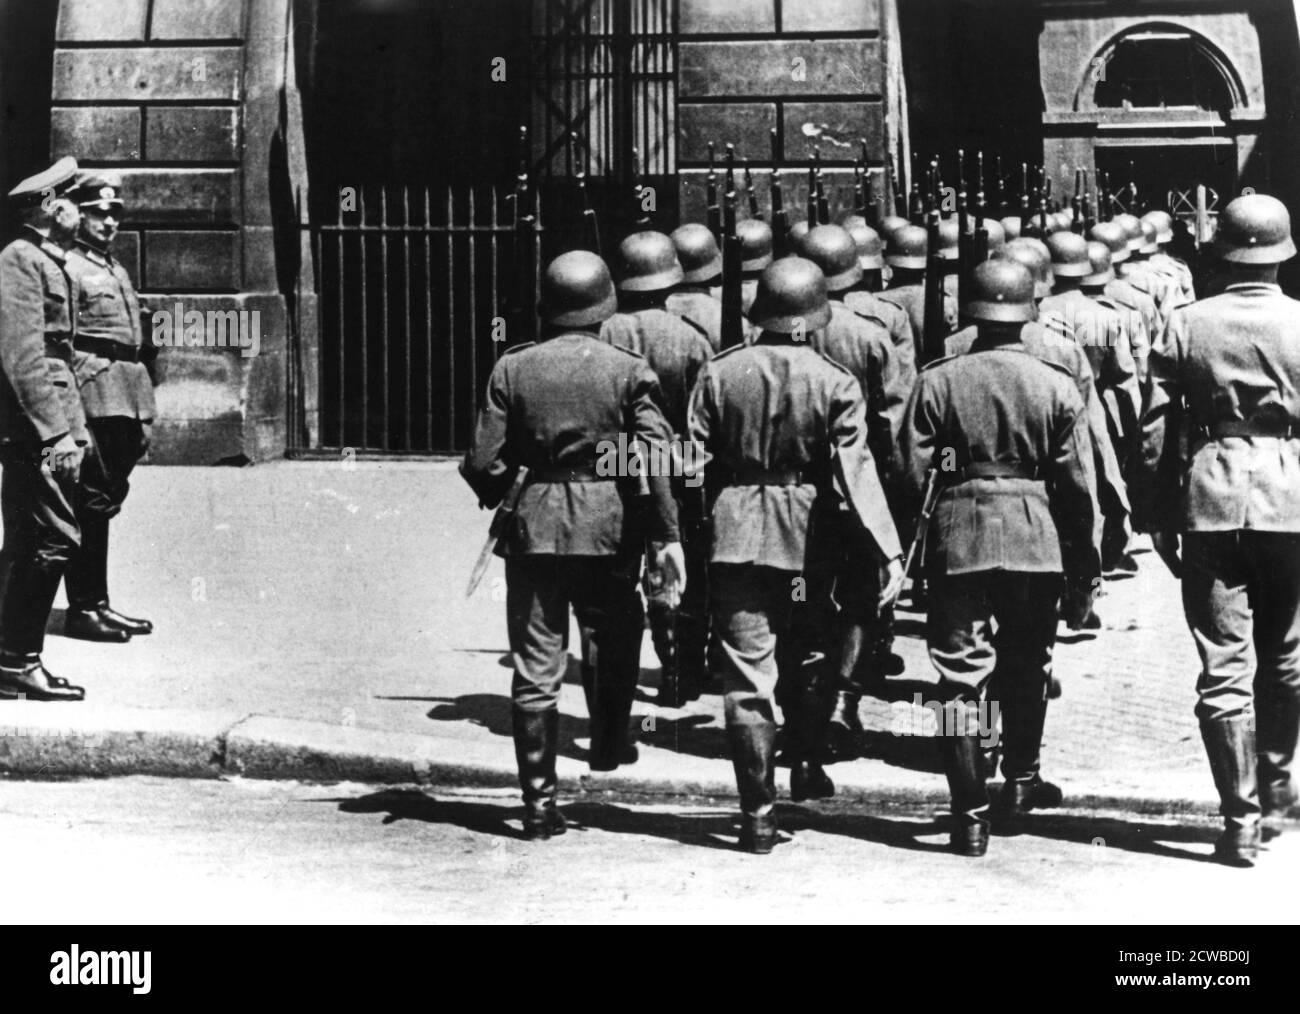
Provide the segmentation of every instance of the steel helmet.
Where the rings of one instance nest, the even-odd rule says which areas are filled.
[[[715,237],[704,224],[690,223],[681,226],[670,235],[683,271],[683,281],[690,283],[705,283],[718,279],[722,270],[722,258]]]
[[[1125,230],[1130,254],[1140,252],[1143,242],[1143,236],[1140,219],[1131,214],[1124,213],[1114,217],[1113,221],[1117,223]]]
[[[1158,239],[1158,230],[1154,224],[1145,220],[1139,220],[1139,225],[1142,231],[1142,244],[1138,252],[1148,255],[1159,252]]]
[[[1051,258],[1046,248],[1041,242],[1028,238],[1018,238],[1009,242],[995,255],[998,259],[1013,260],[1027,268],[1033,277],[1035,285],[1035,297],[1041,299],[1052,293]]]
[[[1016,239],[1021,236],[1022,228],[1022,222],[1020,216],[1008,216],[1000,220],[1000,224],[1004,231],[1005,236],[1008,242]]]
[[[618,291],[623,292],[653,292],[670,288],[683,280],[684,272],[678,260],[674,243],[668,235],[654,231],[641,231],[628,236],[620,245],[618,252]]]
[[[892,267],[906,269],[925,269],[927,265],[928,239],[927,230],[919,226],[907,225],[887,235],[885,261]]]
[[[1082,278],[1091,273],[1091,263],[1088,250],[1088,242],[1084,237],[1068,231],[1054,233],[1045,240],[1051,257],[1053,274],[1059,277],[1073,277]]]
[[[959,259],[959,224],[956,218],[949,218],[939,221],[939,249],[938,254],[940,259],[946,261],[953,261]]]
[[[885,217],[881,222],[880,229],[881,235],[887,240],[890,234],[898,230],[909,226],[912,223],[907,218],[896,215],[891,215]]]
[[[1172,217],[1168,212],[1161,210],[1153,210],[1142,216],[1142,220],[1150,222],[1157,229],[1157,243],[1164,245],[1173,241],[1173,222]]]
[[[785,334],[812,332],[825,326],[831,318],[825,276],[816,264],[802,257],[792,256],[775,261],[763,271],[759,277],[756,295],[748,316],[751,323],[762,330]]]
[[[540,285],[540,307],[542,320],[549,325],[573,327],[587,326],[602,323],[617,311],[617,298],[613,282],[606,263],[594,253],[578,250],[559,255],[546,267]]]
[[[773,234],[769,225],[759,219],[747,219],[737,224],[736,231],[741,247],[742,273],[756,273],[770,265],[773,259]]]
[[[1090,273],[1082,277],[1081,284],[1087,286],[1103,286],[1116,278],[1113,267],[1110,250],[1106,243],[1094,240],[1087,242],[1087,250],[1090,267]]]
[[[826,277],[826,288],[832,292],[840,292],[850,288],[861,280],[864,271],[858,261],[857,247],[848,231],[838,225],[819,225],[800,240],[796,247],[797,254],[815,263]]]
[[[1117,221],[1110,221],[1096,224],[1088,231],[1088,239],[1106,244],[1111,254],[1112,265],[1121,263],[1129,259],[1128,234],[1123,225]]]
[[[972,275],[971,297],[962,307],[963,316],[971,320],[984,322],[1024,323],[1036,319],[1035,286],[1032,274],[1026,266],[1012,259],[997,258],[978,265]]]
[[[1229,262],[1247,264],[1275,264],[1291,258],[1297,253],[1291,234],[1290,217],[1287,208],[1276,198],[1261,194],[1251,194],[1234,199],[1220,216],[1213,249],[1220,258]]]
[[[879,234],[864,222],[860,223],[855,222],[844,225],[853,240],[857,251],[859,264],[863,270],[878,270],[884,267],[883,250],[883,242]]]

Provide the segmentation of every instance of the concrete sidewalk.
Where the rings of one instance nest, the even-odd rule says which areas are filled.
[[[76,705],[0,703],[0,772],[26,777],[139,773],[505,786],[514,783],[502,569],[498,560],[470,601],[463,590],[488,525],[451,463],[382,462],[280,463],[243,469],[145,467],[136,473],[126,510],[114,527],[111,585],[116,608],[154,619],[157,633],[124,646],[89,644],[60,637],[63,610],[56,611],[44,655],[51,671],[87,686],[87,701]],[[1058,674],[1065,692],[1049,713],[1044,769],[1076,802],[1144,809],[1214,809],[1214,794],[1192,710],[1197,661],[1181,616],[1177,585],[1148,552],[1136,578],[1109,583],[1098,607],[1107,625],[1096,637],[1072,637],[1058,648]],[[637,714],[642,760],[613,774],[589,775],[585,763],[586,714],[573,663],[561,701],[561,789],[716,795],[735,793],[716,694],[677,711],[654,706],[657,665],[646,637]],[[866,699],[863,712],[877,756],[830,769],[843,794],[874,798],[945,798],[945,785],[926,736],[904,735],[928,717],[911,703],[934,678],[921,639],[923,618],[903,612],[899,622],[909,679],[891,685],[890,701]]]

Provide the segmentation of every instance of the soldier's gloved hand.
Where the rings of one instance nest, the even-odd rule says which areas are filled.
[[[654,549],[654,566],[665,584],[676,588],[677,597],[684,593],[686,585],[686,571],[684,553],[680,542],[673,542],[660,545],[656,543]]]
[[[76,482],[79,477],[79,472],[84,451],[70,435],[66,434],[45,449],[43,464],[62,482]]]
[[[884,570],[881,583],[882,589],[879,599],[879,608],[884,608],[895,600],[901,592],[904,580],[903,562],[901,557],[896,557],[889,561]]]
[[[1153,547],[1175,578],[1181,579],[1183,569],[1180,554],[1180,540],[1177,532],[1168,531],[1152,533],[1152,539]]]

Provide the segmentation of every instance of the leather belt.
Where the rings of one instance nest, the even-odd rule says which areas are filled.
[[[809,484],[816,485],[818,480],[812,473],[801,470],[762,469],[754,467],[737,470],[727,481],[726,485],[735,486],[793,486]]]
[[[1212,441],[1230,437],[1263,437],[1285,439],[1300,436],[1300,424],[1290,420],[1265,421],[1261,420],[1223,420],[1201,428],[1202,434]]]
[[[73,340],[73,346],[79,351],[112,361],[138,362],[139,358],[139,349],[135,346],[113,340],[78,334]]]
[[[593,466],[564,467],[560,466],[544,466],[529,470],[531,481],[545,483],[585,483],[616,480],[617,476],[599,476]]]
[[[972,462],[952,472],[939,471],[939,476],[949,476],[947,484],[952,485],[980,479],[1009,478],[1027,480],[1039,480],[1041,476],[1039,466],[1018,462]]]
[[[47,335],[45,339],[45,357],[59,360],[70,364],[72,360],[72,353],[70,348],[63,339],[51,337]]]

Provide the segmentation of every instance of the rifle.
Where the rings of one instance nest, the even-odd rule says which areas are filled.
[[[1077,234],[1082,234],[1084,230],[1083,225],[1083,183],[1082,170],[1076,166],[1074,192],[1071,202],[1072,218],[1071,231]]]
[[[926,225],[927,215],[927,203],[921,192],[918,173],[915,164],[915,157],[913,157],[912,185],[909,200],[908,218],[913,225],[922,226]]]
[[[721,245],[722,235],[722,223],[721,208],[718,203],[718,193],[715,160],[714,142],[710,141],[708,145],[708,173],[706,179],[706,211],[708,228],[713,234],[717,242]]]
[[[928,471],[926,484],[924,490],[921,513],[918,519],[916,530],[904,563],[903,576],[905,581],[911,570],[914,562],[923,550],[940,491],[938,483],[938,469],[932,466]],[[901,590],[901,584],[899,590],[889,604],[890,608],[896,604]]]
[[[744,323],[742,259],[741,243],[736,230],[736,195],[733,188],[725,196],[722,287],[721,296],[722,303],[721,348],[726,349],[744,342]]]
[[[924,307],[922,353],[920,365],[924,365],[942,356],[947,330],[945,316],[944,263],[940,255],[940,227],[942,195],[938,158],[931,163],[929,185],[927,244],[927,264],[924,288]]]
[[[749,160],[744,161],[744,172],[745,184],[748,200],[750,218],[761,221],[762,219],[758,198],[756,194]]]
[[[467,585],[466,598],[471,597],[480,583],[489,565],[495,550],[500,541],[507,533],[517,511],[520,498],[527,481],[528,469],[520,466],[511,485],[496,511],[490,524],[488,537],[480,553]]]
[[[887,207],[896,217],[907,218],[907,210],[906,195],[900,188],[895,154],[891,149],[886,167],[886,179],[885,184]]]
[[[1097,174],[1098,217],[1100,221],[1105,222],[1110,220],[1112,213],[1112,207],[1108,172],[1098,169]]]
[[[1084,230],[1085,234],[1091,230],[1096,223],[1097,218],[1093,201],[1093,196],[1089,188],[1089,170],[1083,169],[1083,189]]]
[[[818,217],[817,182],[819,169],[818,165],[820,158],[819,148],[814,147],[813,154],[809,161],[807,182],[808,190],[806,205],[807,221],[810,230],[819,224]]]
[[[862,163],[855,159],[854,166],[854,213],[866,219],[868,204],[867,200],[865,172]]]
[[[972,265],[970,270],[989,259],[989,235],[986,225],[987,211],[984,187],[984,168],[983,153],[978,151],[976,166],[976,190],[974,206],[975,224],[974,236],[971,248]]]
[[[1021,183],[1019,202],[1019,213],[1023,229],[1029,226],[1030,218],[1030,179],[1028,163],[1022,162]]]
[[[632,182],[634,206],[633,219],[636,228],[642,230],[649,229],[652,223],[649,214],[644,207],[641,178],[641,167],[638,149],[632,148]]]
[[[1048,203],[1050,195],[1051,179],[1046,177],[1045,167],[1039,169],[1039,184],[1037,192],[1037,199],[1039,222],[1041,233],[1041,238],[1046,239],[1048,231],[1047,217],[1048,213]]]
[[[1006,190],[1003,169],[1002,157],[1000,153],[996,156],[993,187],[990,193],[989,206],[998,219],[1005,218],[1007,214],[1006,203]]]
[[[520,156],[514,196],[515,210],[515,241],[514,245],[516,294],[512,334],[522,341],[530,341],[534,336],[535,317],[533,310],[535,286],[535,270],[534,245],[537,237],[535,211],[529,207],[530,187],[530,164],[531,152],[528,139],[528,127],[520,125]]]
[[[829,224],[830,220],[828,201],[824,180],[824,176],[820,162],[820,157],[818,153],[818,162],[816,178],[817,184],[817,199],[818,217],[817,224]]]
[[[972,237],[967,203],[968,199],[965,175],[965,152],[960,148],[957,152],[957,195],[958,249],[957,271],[958,283],[958,302],[964,304],[969,297],[970,274],[973,269]]]
[[[575,156],[575,177],[581,208],[582,229],[579,248],[587,249],[601,256],[601,247],[598,223],[595,212],[590,203],[590,198],[586,183],[587,176],[586,167],[590,151],[585,146],[580,163]],[[577,147],[577,133],[570,133],[571,146]]]

